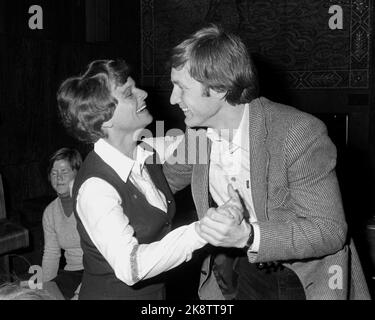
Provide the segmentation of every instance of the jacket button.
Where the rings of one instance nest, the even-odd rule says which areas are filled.
[[[266,264],[264,263],[258,263],[257,266],[259,270],[260,268],[260,270],[264,268],[265,268]]]

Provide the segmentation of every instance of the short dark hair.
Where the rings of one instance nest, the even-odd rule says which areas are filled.
[[[72,169],[77,171],[80,169],[82,162],[82,158],[80,154],[76,149],[66,148],[62,148],[58,150],[49,158],[49,163],[47,171],[48,173],[48,178],[50,178],[50,174],[54,163],[59,160],[66,160],[70,165]]]
[[[58,91],[57,96],[58,106],[62,122],[69,133],[79,140],[88,143],[93,143],[106,136],[102,130],[102,124],[112,118],[114,112],[118,102],[111,94],[111,85],[120,86],[125,85],[130,73],[130,68],[124,60],[119,59],[117,60],[97,60],[90,63],[85,73],[81,76],[69,78],[62,83]]]
[[[256,73],[256,69],[249,53],[244,43],[238,36],[226,32],[216,25],[212,24],[210,26],[199,30],[173,49],[170,63],[173,69],[182,69],[188,62],[190,76],[203,84],[204,88],[203,94],[209,96],[209,88],[218,92],[226,92],[225,100],[232,105],[241,104],[250,102],[258,96],[258,82]]]

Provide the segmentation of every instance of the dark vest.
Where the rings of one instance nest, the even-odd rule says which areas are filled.
[[[156,187],[164,193],[168,206],[168,212],[166,213],[150,205],[144,196],[129,180],[125,183],[112,168],[105,163],[93,150],[86,158],[76,177],[73,188],[73,200],[76,205],[78,191],[83,183],[91,177],[97,177],[103,179],[113,186],[121,197],[123,210],[135,231],[134,235],[140,244],[146,244],[160,240],[171,230],[171,222],[175,212],[175,204],[173,196],[162,172],[161,165],[151,164],[145,164],[150,176]],[[83,254],[84,274],[79,298],[92,300],[107,299],[159,299],[163,297],[164,289],[163,275],[139,282],[133,286],[129,286],[116,277],[113,269],[97,249],[91,240],[78,216],[75,204],[74,211],[77,221],[77,229],[80,235]]]

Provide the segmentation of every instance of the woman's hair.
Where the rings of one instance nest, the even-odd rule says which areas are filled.
[[[258,96],[258,83],[255,66],[251,58],[245,45],[239,37],[233,34],[227,33],[216,25],[213,24],[208,27],[201,29],[192,35],[173,49],[170,62],[172,68],[180,70],[187,64],[190,76],[202,84],[204,88],[203,95],[209,96],[209,89],[219,92],[226,92],[225,100],[232,105],[247,103]]]
[[[124,85],[129,77],[130,69],[124,60],[97,60],[90,63],[85,73],[81,76],[73,77],[66,80],[61,84],[57,94],[57,100],[61,118],[63,124],[69,133],[79,140],[88,143],[93,143],[106,136],[102,130],[102,124],[112,118],[114,112],[118,102],[111,94],[111,88]]]
[[[56,298],[54,297],[45,290],[41,289],[32,289],[23,287],[16,283],[7,283],[0,286],[0,300],[56,300]]]
[[[62,148],[58,150],[50,157],[47,171],[49,180],[50,179],[50,175],[54,162],[60,160],[66,160],[70,165],[72,169],[78,171],[81,166],[82,162],[82,158],[80,154],[76,149],[66,148]]]

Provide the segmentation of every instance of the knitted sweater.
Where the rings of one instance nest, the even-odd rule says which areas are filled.
[[[52,280],[57,275],[61,253],[61,249],[65,250],[65,255],[66,265],[63,270],[72,271],[83,270],[83,265],[82,261],[83,253],[80,244],[80,239],[76,225],[76,220],[73,213],[69,218],[65,215],[60,198],[57,198],[46,207],[43,216],[44,243],[44,251],[42,263],[43,275],[43,280],[44,282]]]

